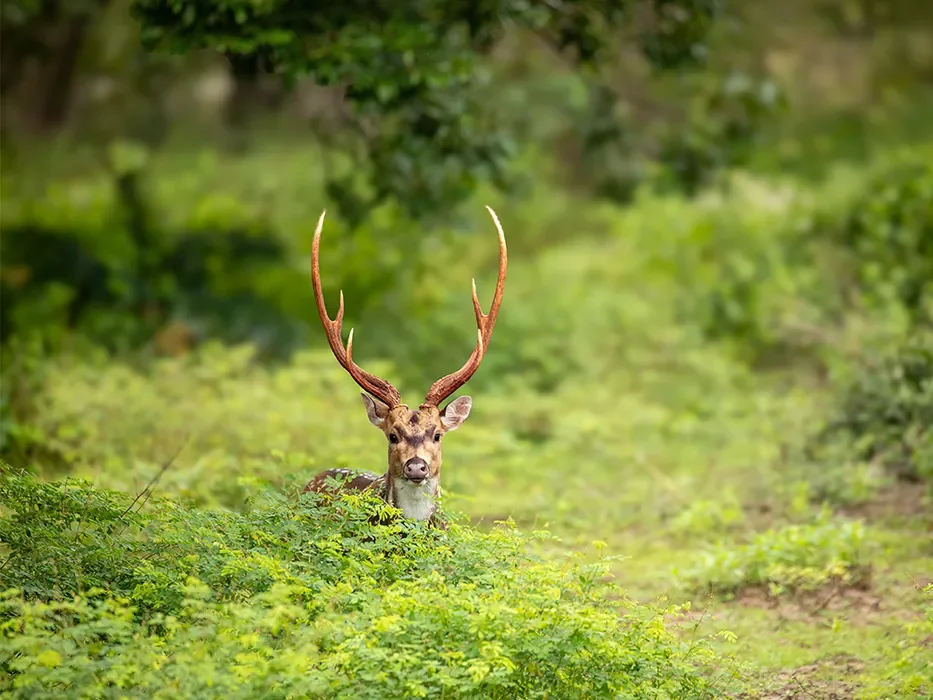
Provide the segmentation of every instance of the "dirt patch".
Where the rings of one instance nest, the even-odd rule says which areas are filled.
[[[913,482],[898,480],[894,484],[880,492],[877,497],[868,502],[839,508],[839,513],[852,518],[862,518],[868,521],[872,521],[896,518],[923,518],[927,520],[931,531],[933,531],[933,508],[928,501],[928,485],[921,482]]]
[[[913,611],[898,610],[872,587],[871,570],[867,569],[856,581],[834,581],[812,590],[785,590],[779,595],[773,594],[767,585],[760,585],[743,587],[727,597],[709,595],[705,603],[695,599],[691,608],[670,617],[669,622],[684,627],[701,623],[704,618],[716,616],[721,609],[738,606],[761,609],[776,613],[779,622],[799,622],[828,625],[834,620],[843,620],[853,624],[870,624],[884,617],[910,615]]]
[[[781,671],[769,679],[768,690],[752,694],[740,696],[747,699],[768,700],[786,700],[802,698],[821,700],[846,700],[854,698],[858,688],[858,684],[845,678],[855,676],[864,668],[864,664],[854,657],[843,655],[839,655],[788,671]]]
[[[886,611],[882,598],[874,592],[867,581],[856,585],[848,585],[841,582],[829,584],[814,590],[788,592],[776,597],[764,586],[746,587],[736,594],[734,602],[750,607],[756,607],[776,611],[780,619],[787,621],[802,621],[809,622],[822,617],[841,617],[854,623],[871,621]]]

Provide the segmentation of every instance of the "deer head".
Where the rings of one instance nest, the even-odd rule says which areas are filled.
[[[320,239],[326,211],[320,216],[314,236],[312,251],[312,280],[318,312],[335,358],[363,390],[362,399],[370,422],[385,434],[388,444],[388,470],[386,474],[385,495],[388,501],[400,507],[408,518],[427,519],[434,511],[434,499],[439,493],[439,478],[442,460],[441,450],[443,435],[459,427],[469,415],[473,400],[468,396],[459,397],[441,408],[441,404],[468,381],[478,368],[488,347],[502,301],[507,269],[507,251],[504,233],[496,215],[491,208],[487,207],[498,233],[500,249],[497,285],[489,313],[485,315],[478,300],[474,278],[472,288],[472,297],[477,326],[477,342],[470,357],[460,369],[436,381],[415,410],[404,404],[398,391],[387,381],[363,370],[352,360],[353,332],[352,327],[345,347],[342,338],[342,324],[344,313],[344,298],[341,290],[338,312],[333,320],[329,317],[323,296],[319,265]]]

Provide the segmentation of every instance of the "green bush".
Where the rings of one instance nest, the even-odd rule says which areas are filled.
[[[814,447],[836,440],[846,441],[858,459],[878,461],[899,476],[910,479],[933,479],[933,332],[920,328],[897,346],[866,354],[847,374],[839,379],[841,385],[833,415],[827,426],[814,439]]]
[[[360,463],[358,456],[378,437],[366,419],[353,383],[328,350],[301,353],[286,365],[262,365],[253,346],[226,347],[217,343],[206,343],[188,356],[158,359],[142,367],[126,362],[114,362],[103,350],[49,358],[39,355],[32,362],[35,379],[19,402],[25,406],[5,417],[5,458],[17,465],[28,465],[46,476],[69,474],[93,477],[96,483],[129,492],[139,491],[159,470],[159,466],[181,450],[174,469],[168,471],[160,483],[160,492],[202,504],[242,508],[255,480],[282,485],[284,477],[298,473],[310,478],[315,471],[337,465],[377,470],[385,468],[382,454],[377,463]],[[391,368],[377,363],[369,367],[391,376]],[[15,388],[11,374],[3,386]]]
[[[822,314],[814,300],[815,294],[807,262],[794,245],[796,236],[791,224],[806,204],[800,202],[799,193],[776,189],[772,192],[752,186],[726,200],[710,202],[680,226],[672,255],[682,287],[678,305],[682,322],[697,324],[707,338],[717,341],[732,341],[744,357],[756,359],[768,352],[794,343],[794,323],[811,323]],[[775,218],[775,205],[788,209],[791,213]]]
[[[746,519],[741,504],[733,493],[720,501],[697,499],[693,501],[670,522],[670,529],[676,535],[682,537],[688,537],[692,536],[706,538],[713,534],[722,533],[739,528],[745,525]]]
[[[914,326],[929,324],[933,306],[933,170],[929,147],[906,154],[894,153],[855,171],[840,170],[815,188],[803,189],[798,182],[758,181],[735,175],[729,182],[729,198],[707,197],[667,233],[662,262],[675,268],[682,283],[678,300],[682,323],[698,323],[708,339],[731,341],[744,357],[754,362],[776,358],[785,362],[804,353],[819,356],[838,342],[848,315],[869,312],[890,316],[905,315]]]
[[[719,545],[713,551],[706,553],[695,567],[683,573],[684,580],[692,586],[729,594],[747,587],[765,586],[773,596],[787,591],[810,590],[830,583],[839,582],[848,585],[860,584],[867,574],[864,546],[864,528],[859,521],[839,521],[832,519],[829,511],[824,511],[816,521],[810,524],[790,525],[765,531],[755,536],[748,544],[739,546]]]
[[[307,336],[306,325],[289,316],[291,306],[283,301],[286,293],[309,300],[306,276],[286,266],[286,246],[268,222],[254,210],[219,193],[197,198],[193,216],[169,229],[155,206],[156,198],[142,171],[105,173],[81,183],[54,183],[39,194],[22,192],[4,182],[2,290],[4,302],[0,316],[0,340],[5,342],[15,335],[37,335],[53,347],[60,347],[66,331],[77,330],[81,335],[120,352],[144,346],[171,321],[186,324],[190,337],[182,347],[213,336],[229,342],[254,341],[266,354],[284,356]]]
[[[389,508],[373,496],[346,496],[328,506],[309,494],[297,500],[268,495],[249,512],[201,511],[159,499],[133,501],[128,495],[100,490],[75,480],[41,484],[26,476],[6,475],[0,483],[1,539],[6,560],[0,574],[3,650],[0,689],[14,697],[354,697],[711,698],[721,696],[720,678],[705,676],[699,668],[715,659],[703,642],[679,643],[662,618],[673,611],[636,605],[606,579],[606,564],[541,559],[529,553],[530,540],[508,525],[483,534],[454,522],[446,533],[405,521],[373,526],[368,518]]]
[[[896,160],[869,177],[853,207],[845,216],[839,234],[839,241],[854,257],[855,276],[864,293],[874,301],[882,304],[899,303],[918,321],[930,321],[933,317],[933,163],[927,158],[915,156]]]

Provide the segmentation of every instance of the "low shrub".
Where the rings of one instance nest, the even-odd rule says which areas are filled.
[[[348,495],[327,507],[312,495],[290,500],[269,493],[248,514],[197,510],[166,500],[133,501],[127,494],[100,490],[76,480],[40,484],[28,476],[8,474],[0,482],[0,506],[5,514],[0,531],[5,560],[0,576],[3,647],[0,689],[14,698],[108,697],[345,698],[430,697],[471,698],[720,697],[725,679],[706,676],[700,668],[715,659],[703,641],[682,644],[666,626],[662,616],[673,611],[635,604],[606,579],[606,562],[544,560],[530,553],[530,539],[506,524],[484,534],[454,522],[446,533],[401,520],[379,526],[368,525],[368,517],[389,507],[374,497]]]
[[[664,235],[665,247],[647,241],[661,265],[675,269],[681,284],[676,300],[684,323],[698,324],[708,339],[731,341],[742,356],[758,365],[811,354],[835,343],[847,316],[854,313],[903,314],[913,326],[929,325],[933,312],[933,176],[929,146],[907,154],[891,153],[855,171],[839,170],[817,188],[802,189],[799,182],[763,181],[734,175],[729,198],[707,196]]]
[[[833,441],[846,441],[858,459],[877,461],[902,478],[933,480],[933,331],[919,329],[896,346],[865,354],[839,381],[838,397],[830,421],[813,439],[813,450]]]
[[[730,493],[723,500],[716,500],[698,499],[693,501],[670,522],[670,530],[679,537],[701,536],[707,538],[712,534],[721,534],[745,525],[745,514],[740,503],[735,495]]]
[[[281,485],[290,474],[309,476],[321,469],[340,465],[373,470],[384,469],[384,456],[366,447],[377,444],[377,434],[367,421],[354,384],[328,350],[299,353],[286,365],[259,364],[254,346],[229,347],[209,342],[184,357],[161,358],[141,367],[130,362],[112,362],[104,351],[36,359],[36,379],[22,390],[21,407],[5,419],[3,457],[17,466],[26,465],[47,478],[67,474],[93,478],[95,483],[127,492],[140,491],[165,461],[177,454],[174,465],[159,482],[160,493],[206,505],[242,509],[251,490],[251,479]],[[391,376],[391,369],[374,362],[368,368]],[[370,453],[375,463],[361,462],[359,455]],[[16,389],[12,375],[4,389]]]
[[[837,240],[852,255],[855,277],[863,293],[873,301],[882,304],[899,303],[918,321],[929,321],[933,312],[933,164],[924,155],[895,158],[868,177],[859,196],[845,216],[838,231]]]
[[[747,587],[766,586],[771,595],[815,589],[829,583],[840,582],[849,585],[861,583],[867,574],[864,546],[864,528],[859,521],[832,520],[829,511],[824,511],[815,522],[807,524],[794,524],[768,530],[758,534],[747,544],[738,546],[720,545],[704,555],[693,569],[683,572],[683,579],[696,589],[706,589],[721,593],[731,593]]]

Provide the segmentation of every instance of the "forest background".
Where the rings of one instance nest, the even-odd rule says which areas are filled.
[[[0,9],[0,341],[2,345],[0,527],[0,688],[7,697],[819,697],[932,697],[933,649],[933,5],[905,0],[786,0],[782,3],[663,0],[306,3],[290,0],[7,0]],[[472,276],[486,305],[495,281],[497,246],[483,204],[496,209],[508,238],[510,265],[503,309],[485,361],[467,387],[475,406],[465,427],[445,439],[444,508],[456,522],[445,534],[407,523],[370,527],[375,501],[350,497],[329,505],[297,494],[309,476],[331,465],[382,470],[382,438],[366,421],[354,383],[335,363],[316,315],[308,265],[313,226],[327,207],[321,270],[332,313],[342,288],[357,361],[397,385],[409,402],[466,359],[475,336],[468,294]]]

